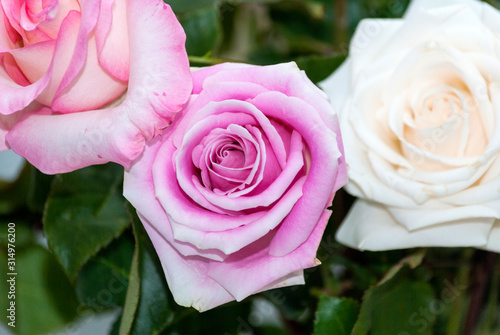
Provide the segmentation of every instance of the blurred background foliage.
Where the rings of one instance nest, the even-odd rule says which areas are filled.
[[[401,16],[409,2],[404,0],[369,0],[347,1],[315,0],[291,0],[287,1],[265,0],[243,1],[191,0],[166,0],[176,12],[187,34],[187,49],[194,65],[200,65],[227,60],[262,65],[292,61],[296,61],[315,83],[323,79],[342,62],[348,52],[349,40],[359,20],[369,17],[397,18]]]
[[[323,265],[306,271],[306,285],[268,291],[203,313],[176,305],[167,287],[158,257],[137,218],[120,193],[122,185],[121,167],[109,163],[58,176],[45,176],[28,164],[15,183],[0,183],[0,262],[2,270],[7,266],[7,222],[16,222],[17,312],[16,334],[84,334],[76,321],[84,315],[90,321],[102,312],[115,311],[116,317],[109,334],[217,335],[244,334],[268,335],[337,334],[372,335],[457,334],[500,335],[500,263],[496,254],[473,249],[447,248],[416,249],[382,252],[360,252],[340,245],[334,239],[335,232],[354,199],[341,190],[335,197],[332,216],[317,254]],[[360,19],[373,17],[400,18],[409,4],[407,0],[357,0],[353,1],[305,0],[278,1],[274,0],[166,0],[173,8],[186,31],[188,52],[193,66],[204,66],[230,61],[264,65],[295,61],[315,83],[325,78],[339,66],[348,54],[349,41]],[[6,272],[0,272],[0,311],[8,309]],[[500,6],[500,1],[494,0],[493,5]],[[1,323],[9,321],[2,316]]]

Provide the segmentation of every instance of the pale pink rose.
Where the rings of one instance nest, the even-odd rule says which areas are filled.
[[[198,70],[193,73],[194,88],[192,97],[179,118],[159,137],[148,143],[143,154],[125,174],[124,195],[135,207],[158,253],[170,288],[177,303],[204,311],[235,299],[239,301],[254,293],[273,288],[304,283],[303,269],[319,265],[315,255],[323,232],[332,211],[326,209],[331,204],[335,191],[346,183],[346,173],[337,116],[324,94],[292,63],[263,67],[246,65],[224,64]]]
[[[185,35],[170,7],[159,0],[49,0],[14,0],[0,2],[0,150],[11,148],[44,172],[48,174],[66,172],[93,164],[100,164],[112,161],[128,166],[141,152],[145,142],[161,132],[188,99],[192,87],[187,56],[184,46]]]
[[[336,235],[339,241],[358,249],[381,250],[426,246],[471,246],[500,252],[500,12],[484,2],[472,0],[451,1],[414,0],[402,19],[387,20],[373,19],[361,21],[353,37],[347,62],[322,84],[338,111],[344,137],[350,182],[346,189],[359,198]]]

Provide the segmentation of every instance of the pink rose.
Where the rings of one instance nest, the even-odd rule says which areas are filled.
[[[331,212],[327,207],[331,204],[335,191],[346,183],[346,172],[337,116],[324,94],[292,63],[263,67],[246,65],[226,64],[201,69],[193,73],[194,90],[191,99],[178,118],[163,135],[148,143],[143,154],[125,174],[124,195],[135,207],[158,253],[170,288],[177,303],[204,311],[235,299],[239,301],[252,294],[268,289],[304,283],[303,270],[321,263],[314,256]]]
[[[185,34],[170,8],[160,0],[91,0],[41,1],[16,0],[0,2],[0,150],[11,148],[47,174],[65,172],[93,164],[100,164],[112,161],[128,166],[142,151],[145,142],[161,132],[188,99],[192,87],[187,56],[184,48]]]

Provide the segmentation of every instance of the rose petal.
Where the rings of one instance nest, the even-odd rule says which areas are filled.
[[[474,218],[453,222],[446,222],[442,224],[411,232],[397,222],[381,205],[363,200],[357,200],[335,236],[339,242],[361,250],[385,250],[431,246],[444,246],[448,247],[461,246],[486,246],[491,229],[495,220],[488,218]]]
[[[235,228],[244,225],[262,218],[265,214],[264,212],[254,213],[246,215],[234,216],[202,208],[179,187],[178,183],[172,183],[171,180],[177,180],[176,172],[172,161],[176,148],[173,144],[173,136],[165,140],[157,155],[152,168],[156,192],[156,196],[172,220],[173,225],[180,223],[195,230],[212,231],[217,231]]]
[[[219,283],[239,301],[250,295],[262,290],[268,285],[277,281],[281,281],[280,285],[294,284],[294,282],[288,283],[284,279],[288,274],[307,268],[319,265],[320,263],[315,256],[325,227],[331,212],[325,210],[320,216],[318,221],[306,242],[292,252],[281,257],[272,256],[270,252],[271,239],[273,239],[273,234],[269,234],[261,239],[236,253],[232,254],[223,262],[210,262],[208,274]]]
[[[185,33],[170,7],[161,1],[151,0],[128,0],[127,5],[130,52],[130,63],[129,90],[126,97],[140,109],[147,102],[158,116],[170,121],[186,102],[191,94],[192,84],[189,62],[185,48]],[[147,139],[154,137],[158,131],[154,126],[151,119],[137,114],[138,110],[130,110],[132,119]]]
[[[226,103],[230,100],[235,100],[244,101],[253,98],[259,94],[267,91],[263,86],[251,83],[233,82],[235,83],[216,83],[207,88],[207,91],[203,91],[201,95],[193,95],[190,101],[190,104],[183,109],[187,112],[180,121],[177,128],[179,129],[174,136],[174,143],[177,147],[181,147],[183,135],[197,123],[212,114],[218,114],[217,110],[213,108],[205,109],[206,105],[216,102],[222,102]],[[200,70],[192,73],[194,74],[202,70]]]
[[[187,307],[192,307],[201,312],[205,311],[230,301],[234,300],[234,297],[225,290],[222,286],[207,275],[209,261],[205,259],[195,256],[187,257],[181,255],[147,222],[143,222],[145,228],[159,256],[169,288],[178,304]]]
[[[208,206],[204,201],[205,198],[212,204],[224,209],[235,210],[240,210],[262,206],[267,206],[276,200],[283,193],[272,193],[286,186],[281,181],[286,180],[291,181],[302,167],[302,162],[298,166],[295,158],[288,166],[290,174],[286,173],[280,178],[280,183],[276,183],[277,188],[272,191],[266,191],[265,196],[261,194],[251,197],[237,199],[219,195],[203,188],[200,183],[197,188],[193,183],[191,178],[195,173],[192,164],[187,165],[183,162],[190,162],[190,154],[196,146],[207,134],[215,126],[224,128],[233,122],[244,124],[250,124],[251,116],[257,120],[264,131],[272,146],[273,153],[281,153],[281,156],[286,156],[286,151],[282,139],[270,122],[268,118],[252,105],[245,102],[231,100],[221,103],[210,103],[201,110],[199,114],[205,114],[206,116],[203,120],[199,122],[185,135],[184,140],[177,156],[176,161],[179,181],[179,185],[192,199],[206,207]],[[214,112],[219,113],[227,113],[216,116],[211,116]],[[228,115],[224,121],[221,119],[222,115]],[[230,115],[228,112],[234,112]],[[284,163],[283,167],[287,167]]]
[[[191,160],[190,154],[215,125],[222,128],[226,128],[232,123],[237,122],[241,122],[248,125],[253,125],[257,123],[252,116],[243,113],[239,114],[227,112],[217,115],[213,115],[206,118],[194,126],[184,137],[185,140],[178,152],[176,154],[175,160],[176,178],[180,187],[189,197],[193,201],[210,210],[218,212],[217,208],[222,208],[210,202],[206,198],[200,191],[205,189],[196,177],[197,173]]]
[[[64,1],[51,1],[51,5],[45,9],[50,11],[46,14],[48,18],[38,24],[37,28],[42,31],[46,34],[52,39],[56,39],[58,34],[60,30],[61,24],[64,19],[68,14],[71,10],[81,11],[80,3],[76,0],[68,0]],[[31,4],[40,5],[41,1],[29,1]]]
[[[23,109],[33,102],[43,91],[49,83],[50,77],[50,73],[48,70],[39,80],[32,84],[27,86],[22,86],[15,83],[6,71],[4,67],[0,65],[0,90],[2,93],[0,97],[0,114],[8,115],[14,113]],[[21,55],[26,50],[30,50],[39,55],[47,54],[53,52],[54,44],[50,42],[46,43],[41,43],[34,46],[16,50],[11,53],[16,59],[16,55]],[[43,67],[45,65],[41,64],[39,65]]]
[[[193,94],[199,95],[203,90],[204,81],[208,78],[222,70],[228,70],[240,68],[247,68],[252,66],[248,64],[238,63],[223,63],[212,66],[200,68],[192,72],[194,86],[193,87]]]
[[[325,80],[319,83],[319,87],[321,87],[328,95],[330,101],[335,110],[340,111],[345,104],[351,87],[352,60],[348,58],[344,61],[336,71],[329,77]]]
[[[270,249],[270,254],[276,256],[282,256],[291,252],[306,240],[314,228],[313,223],[318,222],[319,216],[332,200],[336,185],[340,188],[347,180],[337,180],[346,177],[345,173],[338,174],[339,166],[339,159],[342,155],[337,146],[337,134],[327,127],[314,108],[303,100],[293,97],[288,97],[278,92],[268,92],[259,95],[251,102],[268,117],[282,120],[283,123],[293,125],[294,129],[300,134],[307,145],[311,156],[311,163],[303,191],[304,195],[298,200],[293,209],[284,221],[276,236],[273,240]],[[324,198],[325,202],[317,201]],[[340,170],[344,168],[340,165]]]
[[[148,143],[141,157],[130,169],[125,171],[124,182],[124,195],[131,204],[136,208],[140,208],[138,215],[143,222],[147,221],[151,225],[180,253],[185,256],[189,256],[196,255],[215,260],[220,261],[224,260],[226,256],[221,252],[217,250],[200,250],[190,244],[179,242],[174,239],[172,229],[167,215],[156,198],[151,168],[157,153],[162,144],[159,137]]]
[[[97,24],[95,33],[97,45],[97,50],[99,58],[99,63],[111,74],[116,78],[122,81],[128,81],[129,75],[129,56],[130,52],[128,40],[128,35],[123,32],[128,32],[127,15],[127,4],[126,0],[101,0],[99,20]]]
[[[112,77],[104,71],[99,65],[95,37],[90,37],[98,21],[100,6],[100,0],[87,0],[82,5],[82,12],[75,41],[73,37],[66,40],[60,33],[58,36],[58,45],[62,38],[61,45],[71,45],[71,59],[67,66],[62,77],[57,81],[58,85],[55,95],[52,102],[52,108],[56,111],[66,113],[95,109],[111,102],[121,95],[126,90],[126,84]],[[62,57],[67,58],[69,55],[67,53]],[[54,61],[57,69],[58,62]],[[59,55],[55,54],[54,59]]]
[[[491,220],[500,218],[500,200],[483,204],[472,204],[465,206],[453,206],[436,203],[432,207],[432,203],[427,204],[428,208],[402,208],[388,207],[387,210],[394,218],[398,222],[403,226],[410,231],[427,228],[431,228],[431,226],[437,225],[448,222],[457,222],[466,221],[475,222],[475,220],[482,221],[483,218]],[[407,218],[413,218],[410,220]]]
[[[0,51],[6,51],[12,49],[16,47],[17,32],[13,29],[9,22],[9,20],[6,16],[3,6],[0,6]]]
[[[7,139],[9,145],[15,152],[24,157],[41,171],[47,174],[63,173],[94,164],[102,164],[113,161],[126,166],[142,151],[144,140],[122,109],[123,107],[105,110],[88,111],[83,113],[55,115],[49,108],[43,108],[25,113],[8,134]]]
[[[315,86],[308,78],[297,66],[294,62],[293,62],[264,67],[251,67],[231,68],[231,70],[222,70],[205,79],[203,84],[205,88],[220,82],[237,82],[246,81],[260,85],[271,91],[281,92],[289,96],[293,96],[299,98],[314,107],[324,121],[331,129],[338,124],[335,111],[329,106],[326,94]]]
[[[26,42],[26,36],[24,30],[20,25],[20,19],[21,7],[24,1],[20,0],[0,0],[5,16],[10,25],[12,29],[9,29],[9,35],[12,41],[18,38],[13,36],[20,35]]]
[[[113,161],[127,167],[141,152],[145,142],[160,133],[168,123],[165,113],[171,117],[173,112],[177,112],[181,104],[188,99],[191,88],[187,55],[183,48],[185,36],[179,23],[168,6],[150,0],[144,1],[130,0],[129,11],[131,35],[131,48],[136,51],[133,57],[128,93],[125,100],[117,107],[100,110],[62,115],[49,115],[50,111],[33,112],[31,116],[20,121],[7,136],[7,140],[14,151],[23,156],[43,172],[50,174],[67,172],[93,164],[101,164]],[[153,45],[150,41],[157,33],[166,31],[172,32],[170,38],[158,38]],[[75,14],[73,10],[63,23],[68,22],[68,30],[60,29],[71,36],[70,24]],[[53,63],[57,61],[59,43],[63,44],[64,37],[59,37]],[[157,106],[165,99],[170,99],[168,104],[161,108]],[[151,79],[151,85],[146,88],[141,84],[150,83]],[[149,71],[153,65],[157,71]],[[172,81],[177,85],[172,90]],[[164,77],[165,72],[173,75]],[[154,87],[161,88],[155,92]],[[146,55],[157,55],[152,58]]]
[[[289,186],[293,184],[293,181],[297,176],[304,166],[302,137],[295,131],[292,134],[291,154],[284,169],[270,185],[266,189],[259,193],[254,195],[234,198],[213,193],[195,184],[199,192],[211,203],[225,209],[237,211],[261,207],[265,207],[269,206],[280,198],[286,191]]]
[[[10,148],[7,143],[5,138],[9,130],[3,121],[4,116],[0,114],[0,152],[2,151],[9,150]]]
[[[291,211],[293,207],[302,195],[302,189],[306,178],[302,177],[294,183],[282,198],[268,210],[259,212],[266,214],[253,222],[249,222],[239,227],[222,231],[211,231],[195,230],[187,226],[185,219],[177,224],[171,222],[175,239],[179,241],[191,243],[199,249],[216,249],[221,251],[227,255],[230,255],[264,236],[279,225]]]
[[[500,220],[496,220],[494,225],[489,236],[488,243],[484,249],[489,250],[495,252],[500,252],[500,246],[498,242],[500,239]]]

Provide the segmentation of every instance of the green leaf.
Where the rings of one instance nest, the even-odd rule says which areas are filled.
[[[221,35],[221,28],[218,16],[218,10],[216,6],[208,6],[188,13],[179,17],[180,22],[184,29],[187,37],[186,40],[186,49],[189,55],[194,56],[202,56],[214,50],[218,42]]]
[[[129,275],[134,249],[134,243],[131,235],[127,231],[119,239],[114,241],[86,264],[82,268],[79,273],[76,282],[76,289],[77,295],[81,303],[98,311],[106,307],[115,307],[124,305],[128,285]]]
[[[264,311],[255,310],[251,313],[252,299],[246,299],[242,302],[238,303],[234,302],[223,305],[205,312],[201,313],[192,308],[180,308],[181,312],[177,313],[173,323],[161,335],[176,335],[187,334],[194,335],[217,334],[225,335],[234,334],[264,334],[259,324],[263,317]],[[280,332],[274,332],[273,335],[280,335]],[[280,328],[273,328],[275,330]]]
[[[121,318],[119,330],[120,335],[130,334],[131,329],[134,321],[134,317],[136,312],[139,301],[140,289],[140,284],[139,271],[138,258],[139,250],[137,247],[133,255],[130,272],[129,283],[123,312]]]
[[[7,222],[0,222],[0,246],[7,248],[10,238],[11,242],[14,238],[15,242],[15,246],[17,249],[25,247],[30,245],[33,241],[33,236],[32,232],[31,227],[25,224],[14,222],[14,228]],[[11,234],[15,235],[9,235],[9,227]]]
[[[353,330],[352,335],[385,335],[389,334],[414,335],[431,335],[433,326],[436,320],[436,316],[433,305],[434,301],[434,292],[431,286],[427,282],[413,280],[408,277],[409,272],[407,266],[404,271],[400,271],[397,275],[377,286],[372,287],[366,291],[361,308],[360,314]]]
[[[170,5],[175,13],[178,14],[195,10],[212,5],[213,5],[219,2],[221,0],[188,0],[190,1],[182,0],[164,0],[164,2]]]
[[[295,60],[300,69],[304,70],[310,79],[315,83],[319,82],[325,79],[339,67],[345,59],[347,55],[341,55],[336,54],[329,56],[312,56],[302,57]]]
[[[21,335],[44,334],[62,327],[67,323],[74,319],[77,313],[77,302],[74,291],[66,276],[50,252],[39,245],[33,245],[16,253],[15,300],[16,313],[15,332]],[[0,304],[2,311],[6,311],[8,303],[7,294],[7,279],[10,279],[6,271],[0,271],[0,278]],[[6,253],[3,248],[0,257],[1,268],[6,270]],[[10,322],[4,315],[1,322]]]
[[[319,335],[324,334],[347,335],[351,334],[351,332],[357,319],[360,308],[359,303],[351,299],[332,297],[325,295],[323,295],[320,299],[317,310],[316,311],[314,325],[314,333]]]
[[[7,183],[0,180],[0,215],[10,215],[15,212],[21,209],[25,206],[26,202],[26,196],[29,185],[30,166],[26,164],[18,178],[12,183]]]
[[[310,308],[309,299],[310,296],[308,287],[304,285],[298,285],[269,290],[262,293],[270,302],[274,304],[283,316],[288,319],[295,320],[306,314]],[[308,276],[308,272],[305,272],[305,276]],[[307,269],[310,271],[314,269]]]
[[[36,213],[43,213],[44,206],[49,194],[52,181],[54,176],[50,175],[46,175],[41,172],[33,166],[30,165],[30,179],[28,191],[27,196],[27,202],[28,208],[32,211]]]
[[[422,262],[426,254],[426,249],[418,249],[415,253],[409,255],[401,260],[389,270],[381,281],[380,281],[378,285],[382,284],[394,277],[405,265],[408,265],[412,270],[419,266]]]
[[[136,247],[130,275],[129,286],[120,329],[120,335],[125,334],[159,334],[174,320],[174,313],[172,309],[172,298],[169,291],[162,267],[155,250],[134,210],[130,205],[129,209],[133,217],[133,227],[136,240]]]
[[[174,11],[178,14],[192,11],[197,10],[201,8],[210,6],[211,5],[217,5],[223,2],[222,0],[164,0],[164,2],[170,5]],[[250,2],[269,3],[273,2],[277,2],[280,0],[230,0],[224,2],[235,3]]]
[[[123,175],[123,168],[115,164],[108,164],[99,166],[93,166],[70,173],[56,176],[52,184],[52,188],[43,217],[44,230],[50,247],[62,265],[71,280],[74,280],[81,267],[100,250],[121,234],[130,223],[130,218],[125,209],[125,200],[121,194],[122,190],[121,183]]]

